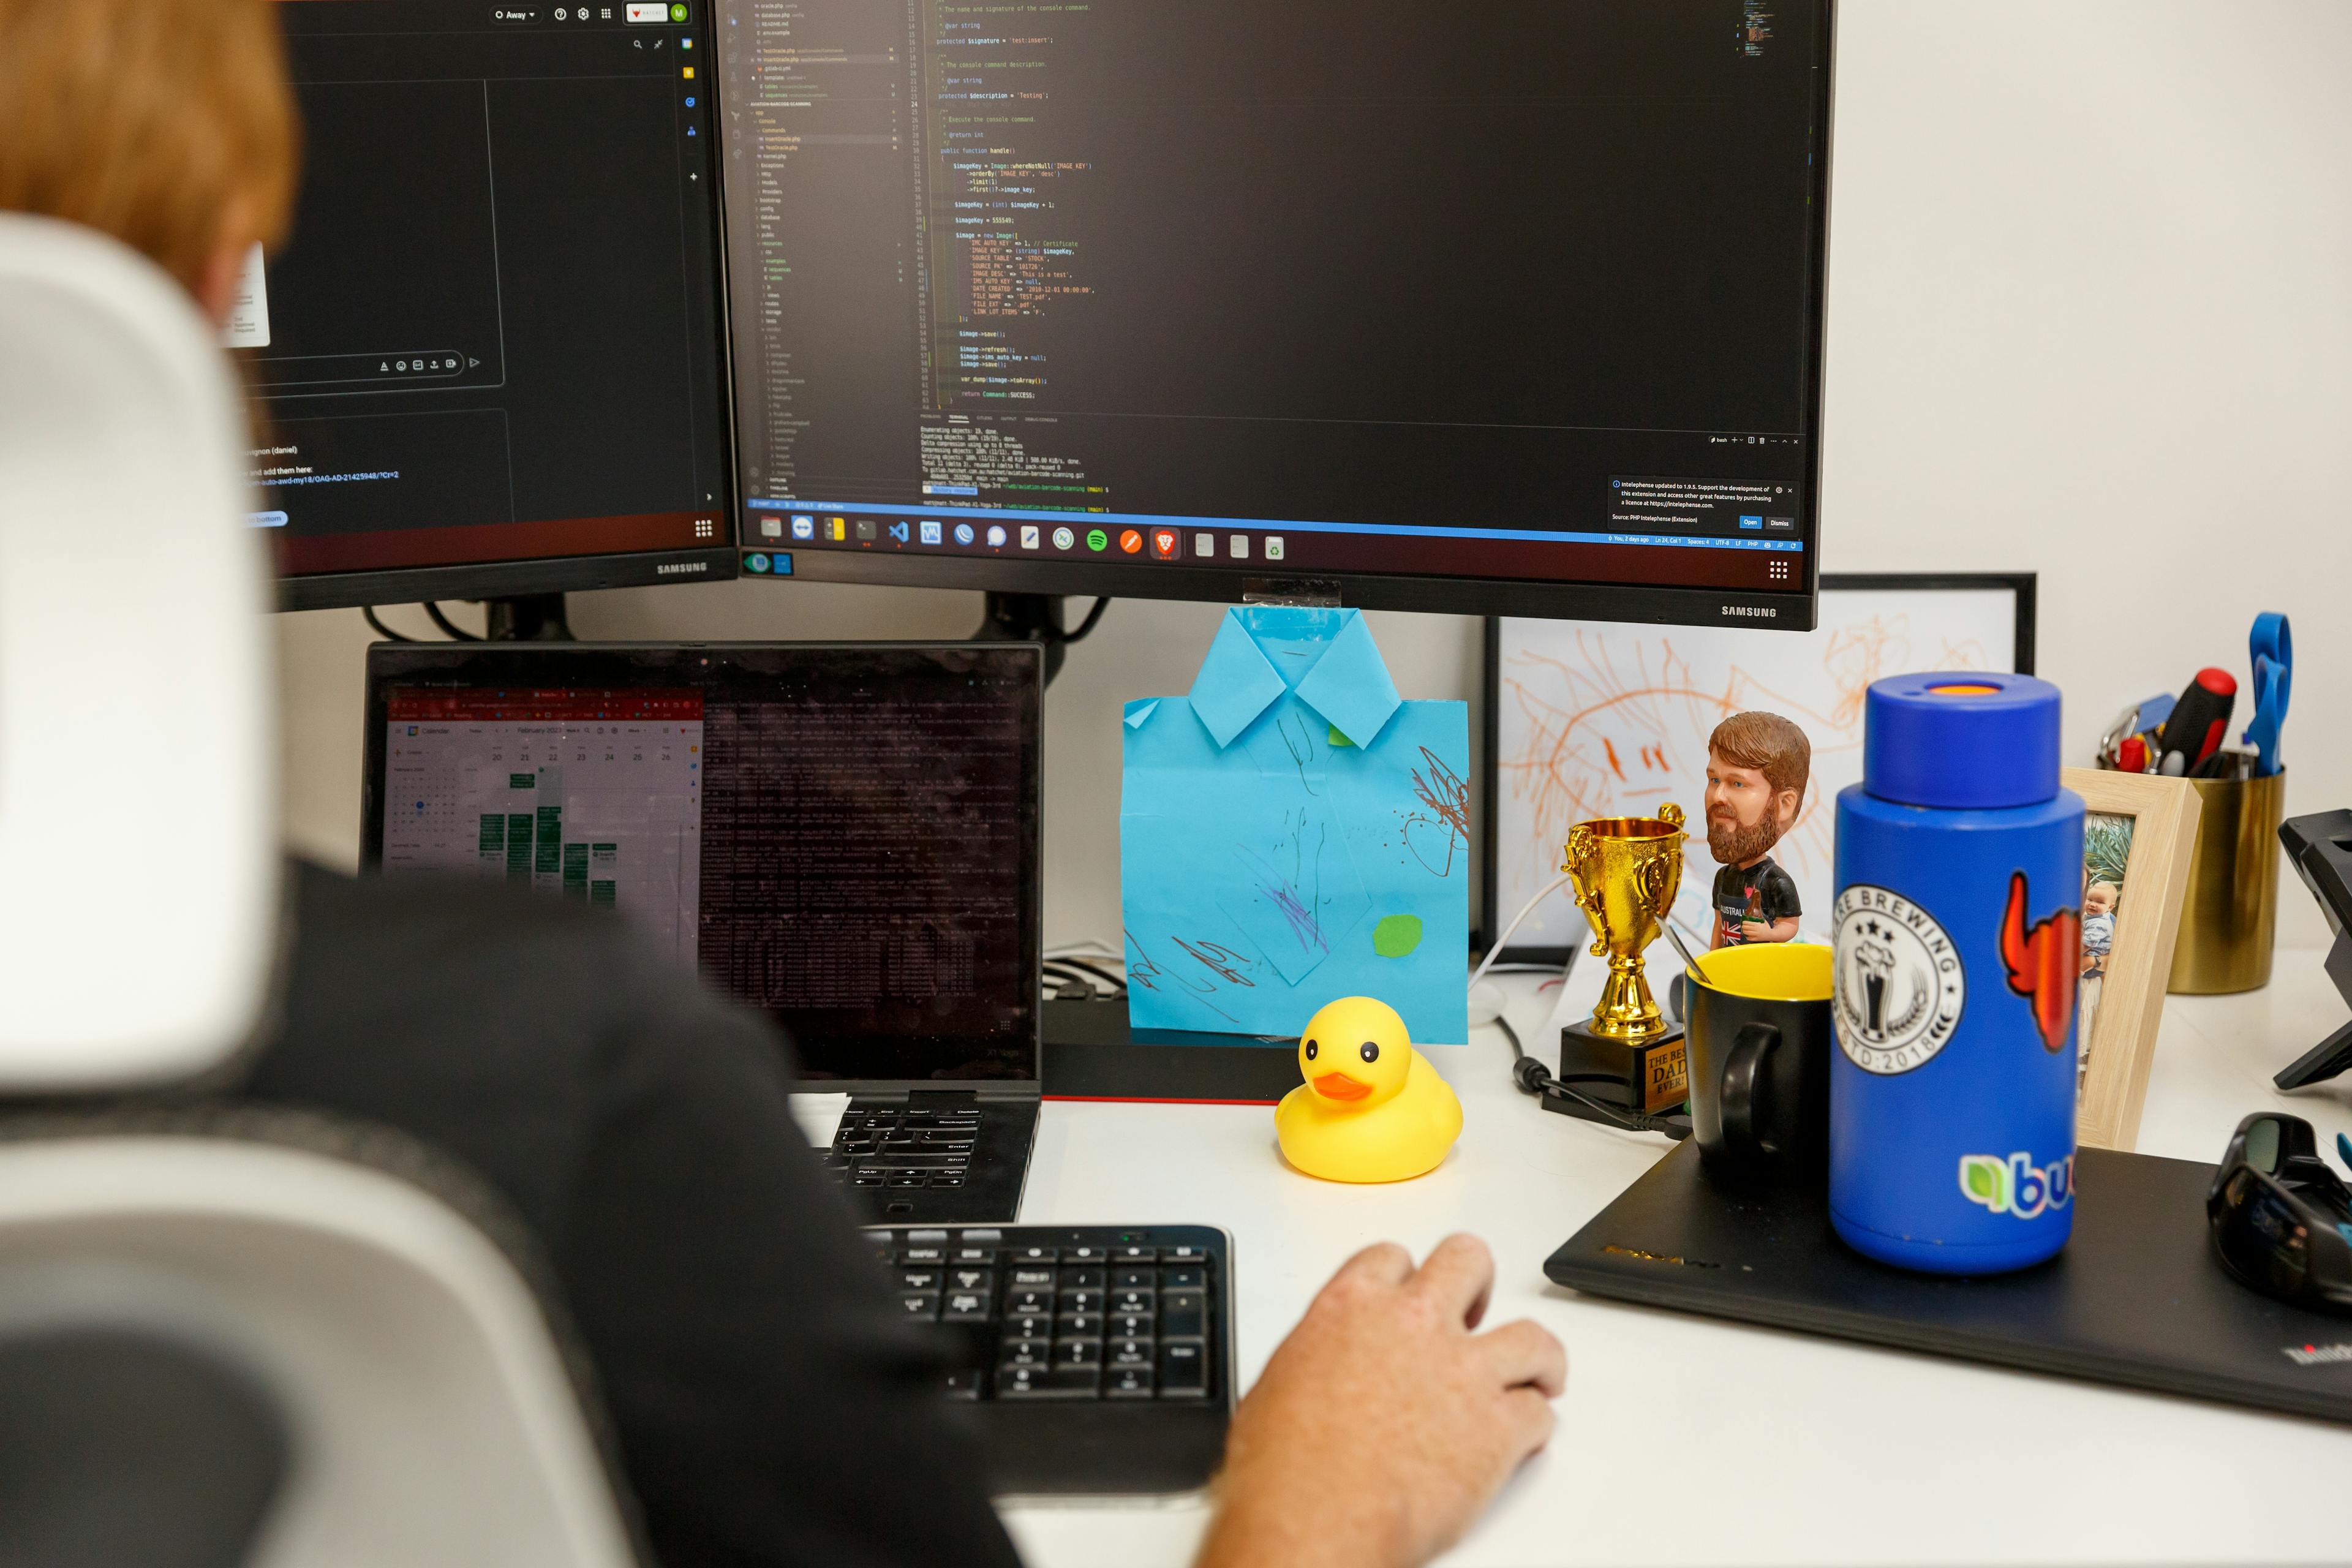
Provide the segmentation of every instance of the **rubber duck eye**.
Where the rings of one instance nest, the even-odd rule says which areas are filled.
[[[1316,1059],[1318,1054],[1318,1044],[1314,1040],[1309,1038],[1305,1047],[1305,1055],[1309,1061]]]
[[[1360,1048],[1362,1060],[1368,1064],[1377,1061],[1380,1054],[1379,1047],[1375,1043],[1367,1042]]]

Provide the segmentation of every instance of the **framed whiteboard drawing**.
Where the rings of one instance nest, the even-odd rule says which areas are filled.
[[[1928,669],[2033,670],[2036,580],[2033,574],[1825,574],[1821,581],[1818,629],[1806,633],[1489,617],[1485,664],[1484,939],[1487,940],[1556,874],[1569,826],[1591,816],[1653,814],[1668,800],[1702,822],[1707,737],[1721,718],[1749,708],[1780,712],[1803,727],[1813,746],[1811,780],[1798,818],[1773,854],[1799,883],[1801,935],[1824,939],[1832,890],[1833,800],[1839,789],[1860,779],[1864,691],[1880,677]],[[1567,896],[1547,899],[1518,929],[1507,960],[1559,963],[1584,936],[1583,914]],[[1688,931],[1707,930],[1706,895],[1716,871],[1699,830],[1689,844],[1675,913]]]

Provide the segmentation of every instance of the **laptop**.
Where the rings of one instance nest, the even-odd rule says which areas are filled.
[[[369,650],[362,844],[365,866],[387,877],[435,874],[494,878],[614,914],[719,990],[767,1013],[793,1039],[801,1089],[853,1096],[825,1164],[876,1223],[896,1226],[1007,1223],[1016,1217],[1038,1119],[1042,1004],[1042,649],[1034,644],[379,644]]]
[[[1977,1278],[1912,1273],[1876,1263],[1843,1246],[1831,1228],[1823,1181],[1757,1185],[1716,1178],[1690,1142],[1677,1146],[1546,1260],[1550,1280],[1595,1296],[2015,1368],[2336,1420],[2352,1420],[2352,1351],[2347,1320],[2291,1306],[2239,1285],[2214,1261],[2203,1201],[2215,1172],[2210,1164],[2084,1147],[2076,1156],[2074,1235],[2057,1258],[2011,1273]]]

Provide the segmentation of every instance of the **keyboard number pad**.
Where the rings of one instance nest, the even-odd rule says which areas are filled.
[[[903,1247],[883,1251],[898,1313],[914,1321],[959,1325],[983,1335],[972,1361],[946,1378],[950,1399],[999,1398],[1018,1401],[1199,1401],[1208,1399],[1213,1377],[1209,1363],[1213,1327],[1209,1259],[1194,1247],[1009,1246],[1003,1248]],[[859,1129],[868,1135],[894,1129]]]

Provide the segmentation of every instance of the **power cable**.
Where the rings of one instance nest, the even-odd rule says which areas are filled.
[[[454,641],[464,642],[478,642],[485,639],[458,626],[446,616],[437,603],[427,601],[422,605],[430,619]]]
[[[379,616],[374,606],[362,606],[363,618],[384,639],[396,643],[413,643],[419,640],[397,632],[386,625]]]
[[[1066,646],[1084,640],[1097,626],[1111,601],[1108,596],[1097,596],[1094,605],[1076,627],[1063,633],[1053,639]]]

